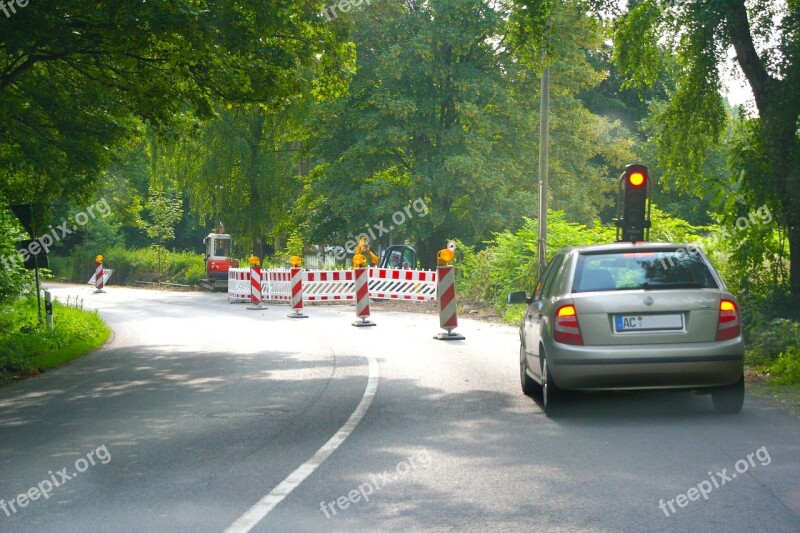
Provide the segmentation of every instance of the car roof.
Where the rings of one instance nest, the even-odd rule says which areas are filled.
[[[626,242],[620,242],[566,247],[561,250],[566,252],[573,251],[583,254],[583,253],[622,252],[664,250],[673,250],[677,248],[692,249],[698,248],[697,244],[682,243],[676,242],[657,242],[641,241],[636,243]]]

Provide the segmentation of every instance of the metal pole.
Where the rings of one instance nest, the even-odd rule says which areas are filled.
[[[35,281],[37,300],[39,322],[43,322],[41,295],[41,287],[38,260],[38,253],[33,256],[34,261]],[[36,242],[37,238],[35,228],[35,222],[33,218],[33,203],[29,203],[29,208],[31,224],[31,242]]]
[[[48,330],[52,331],[54,328],[53,314],[52,307],[52,296],[49,290],[45,290],[45,302],[46,318],[46,322]]]
[[[541,276],[546,263],[547,213],[548,209],[548,202],[547,198],[548,190],[549,124],[549,84],[550,72],[549,65],[545,65],[541,82],[540,121],[539,171],[539,180],[538,245],[537,249],[538,259],[538,275]]]

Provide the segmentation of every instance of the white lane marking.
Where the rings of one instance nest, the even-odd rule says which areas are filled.
[[[224,533],[247,533],[256,525],[299,485],[309,476],[345,441],[358,425],[368,410],[376,394],[379,378],[379,366],[377,360],[370,354],[369,359],[369,374],[367,386],[360,402],[343,426],[308,460],[294,471],[277,486],[226,529]]]

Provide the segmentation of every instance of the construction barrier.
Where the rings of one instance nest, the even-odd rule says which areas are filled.
[[[356,297],[355,270],[306,270],[300,268],[260,270],[262,301],[288,302],[295,308],[298,282],[302,288],[302,301],[307,302],[340,301],[354,301]],[[417,301],[435,301],[436,297],[438,275],[436,271],[408,270],[371,267],[365,269],[368,282],[368,293],[371,298]],[[234,301],[251,302],[251,269],[231,268],[228,272],[228,299]]]
[[[262,272],[259,266],[253,265],[250,269],[250,279],[251,305],[248,309],[258,310],[263,308],[261,304],[262,300]]]
[[[356,310],[356,316],[361,320],[357,320],[351,324],[358,327],[377,325],[375,323],[368,320],[370,316],[370,298],[368,286],[368,268],[354,268],[355,282]]]
[[[252,293],[250,277],[250,269],[234,268],[228,269],[228,301],[232,303],[238,302],[245,303],[250,302]]]
[[[307,301],[351,301],[355,300],[355,277],[354,270],[320,270],[316,271],[304,271],[303,298]]]
[[[90,278],[87,284],[95,286],[95,293],[104,293],[104,287],[114,270],[103,268],[103,256],[99,254],[96,258],[95,267],[95,272]]]
[[[457,308],[455,294],[455,271],[452,265],[440,266],[437,269],[438,274],[437,293],[439,304],[440,327],[446,330],[446,333],[440,333],[433,338],[441,340],[460,340],[466,337],[452,331],[458,326],[457,313]]]
[[[396,299],[418,301],[429,301],[436,300],[437,284],[436,286],[437,273],[433,271],[426,271],[416,270],[369,267],[369,293],[372,298],[383,299]]]
[[[297,267],[290,268],[291,280],[291,305],[293,312],[286,316],[293,318],[307,318],[308,316],[303,313],[303,300],[304,296],[303,289],[303,272],[301,268]]]
[[[103,270],[103,262],[97,262],[95,269],[95,292],[103,292],[104,287]]]
[[[272,269],[267,271],[263,271],[262,285],[263,285],[263,297],[265,301],[291,302],[291,272],[286,269]]]
[[[446,331],[434,337],[443,340],[455,340],[464,339],[463,335],[453,331],[458,325],[455,292],[455,273],[453,265],[440,265],[436,271],[410,270],[372,267],[355,268],[351,270],[305,270],[301,268],[261,270],[231,268],[228,273],[228,300],[234,302],[276,301],[289,303],[293,312],[286,316],[294,318],[308,318],[302,311],[304,302],[356,302],[356,319],[354,326],[376,326],[370,319],[370,298],[415,301],[439,301],[439,311],[440,327]],[[261,290],[258,294],[259,281]]]

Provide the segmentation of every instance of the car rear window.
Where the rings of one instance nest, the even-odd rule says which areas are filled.
[[[650,251],[591,253],[579,254],[572,290],[574,292],[582,292],[641,289],[654,290],[704,288],[719,288],[705,261],[698,253],[688,253],[683,249]]]

